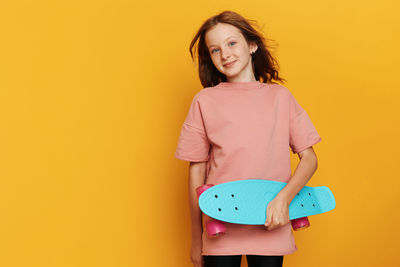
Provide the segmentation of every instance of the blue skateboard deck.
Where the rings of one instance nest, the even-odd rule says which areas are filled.
[[[253,225],[261,225],[265,224],[266,218],[266,210],[269,202],[274,199],[281,189],[288,183],[261,179],[249,179],[224,183],[213,186],[202,193],[199,198],[199,206],[204,214],[215,219],[231,223]],[[334,196],[329,188],[325,186],[315,187],[304,186],[293,199],[289,206],[289,216],[290,220],[323,213],[334,209],[336,205]]]

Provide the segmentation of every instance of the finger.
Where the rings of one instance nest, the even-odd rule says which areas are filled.
[[[264,225],[265,226],[267,226],[269,223],[269,217],[270,216],[266,215],[266,219]]]
[[[268,216],[267,219],[264,225],[266,226],[270,225],[271,222]]]
[[[271,214],[269,214],[267,218],[267,223],[266,227],[269,228],[270,228],[273,223],[273,215]]]
[[[277,227],[277,223],[274,219],[273,217],[273,219],[268,227],[268,230],[272,230],[276,228]]]
[[[263,225],[267,226],[271,224],[272,214],[271,215],[267,209],[267,216],[266,223]]]

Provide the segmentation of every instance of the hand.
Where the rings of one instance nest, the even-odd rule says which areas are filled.
[[[191,253],[191,260],[194,266],[195,267],[203,267],[204,265],[203,260],[203,256],[201,255],[202,245],[202,240],[200,239],[198,240],[192,240]]]
[[[278,196],[277,196],[268,204],[266,214],[266,221],[264,225],[267,227],[267,230],[272,230],[279,227],[284,225],[290,222],[289,215],[289,206],[288,202]]]

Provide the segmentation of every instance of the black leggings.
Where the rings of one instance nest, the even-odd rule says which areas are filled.
[[[242,255],[223,255],[219,256],[209,255],[203,255],[204,263],[204,267],[240,267]],[[273,255],[269,256],[263,255],[246,255],[248,267],[282,267],[283,261],[283,256],[277,256]]]

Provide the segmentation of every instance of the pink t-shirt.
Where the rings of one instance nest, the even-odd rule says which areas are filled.
[[[290,155],[290,147],[293,153],[298,153],[322,141],[306,112],[298,103],[288,89],[281,84],[254,82],[223,82],[213,87],[204,88],[195,95],[181,129],[176,151],[174,155],[178,159],[195,162],[207,161],[206,183],[214,185],[231,181],[249,179],[263,179],[288,182],[291,176]],[[246,225],[225,223],[227,229],[226,234],[215,238],[208,238],[204,229],[202,239],[202,255],[284,255],[294,253],[297,249],[290,223],[268,232],[264,225]]]

